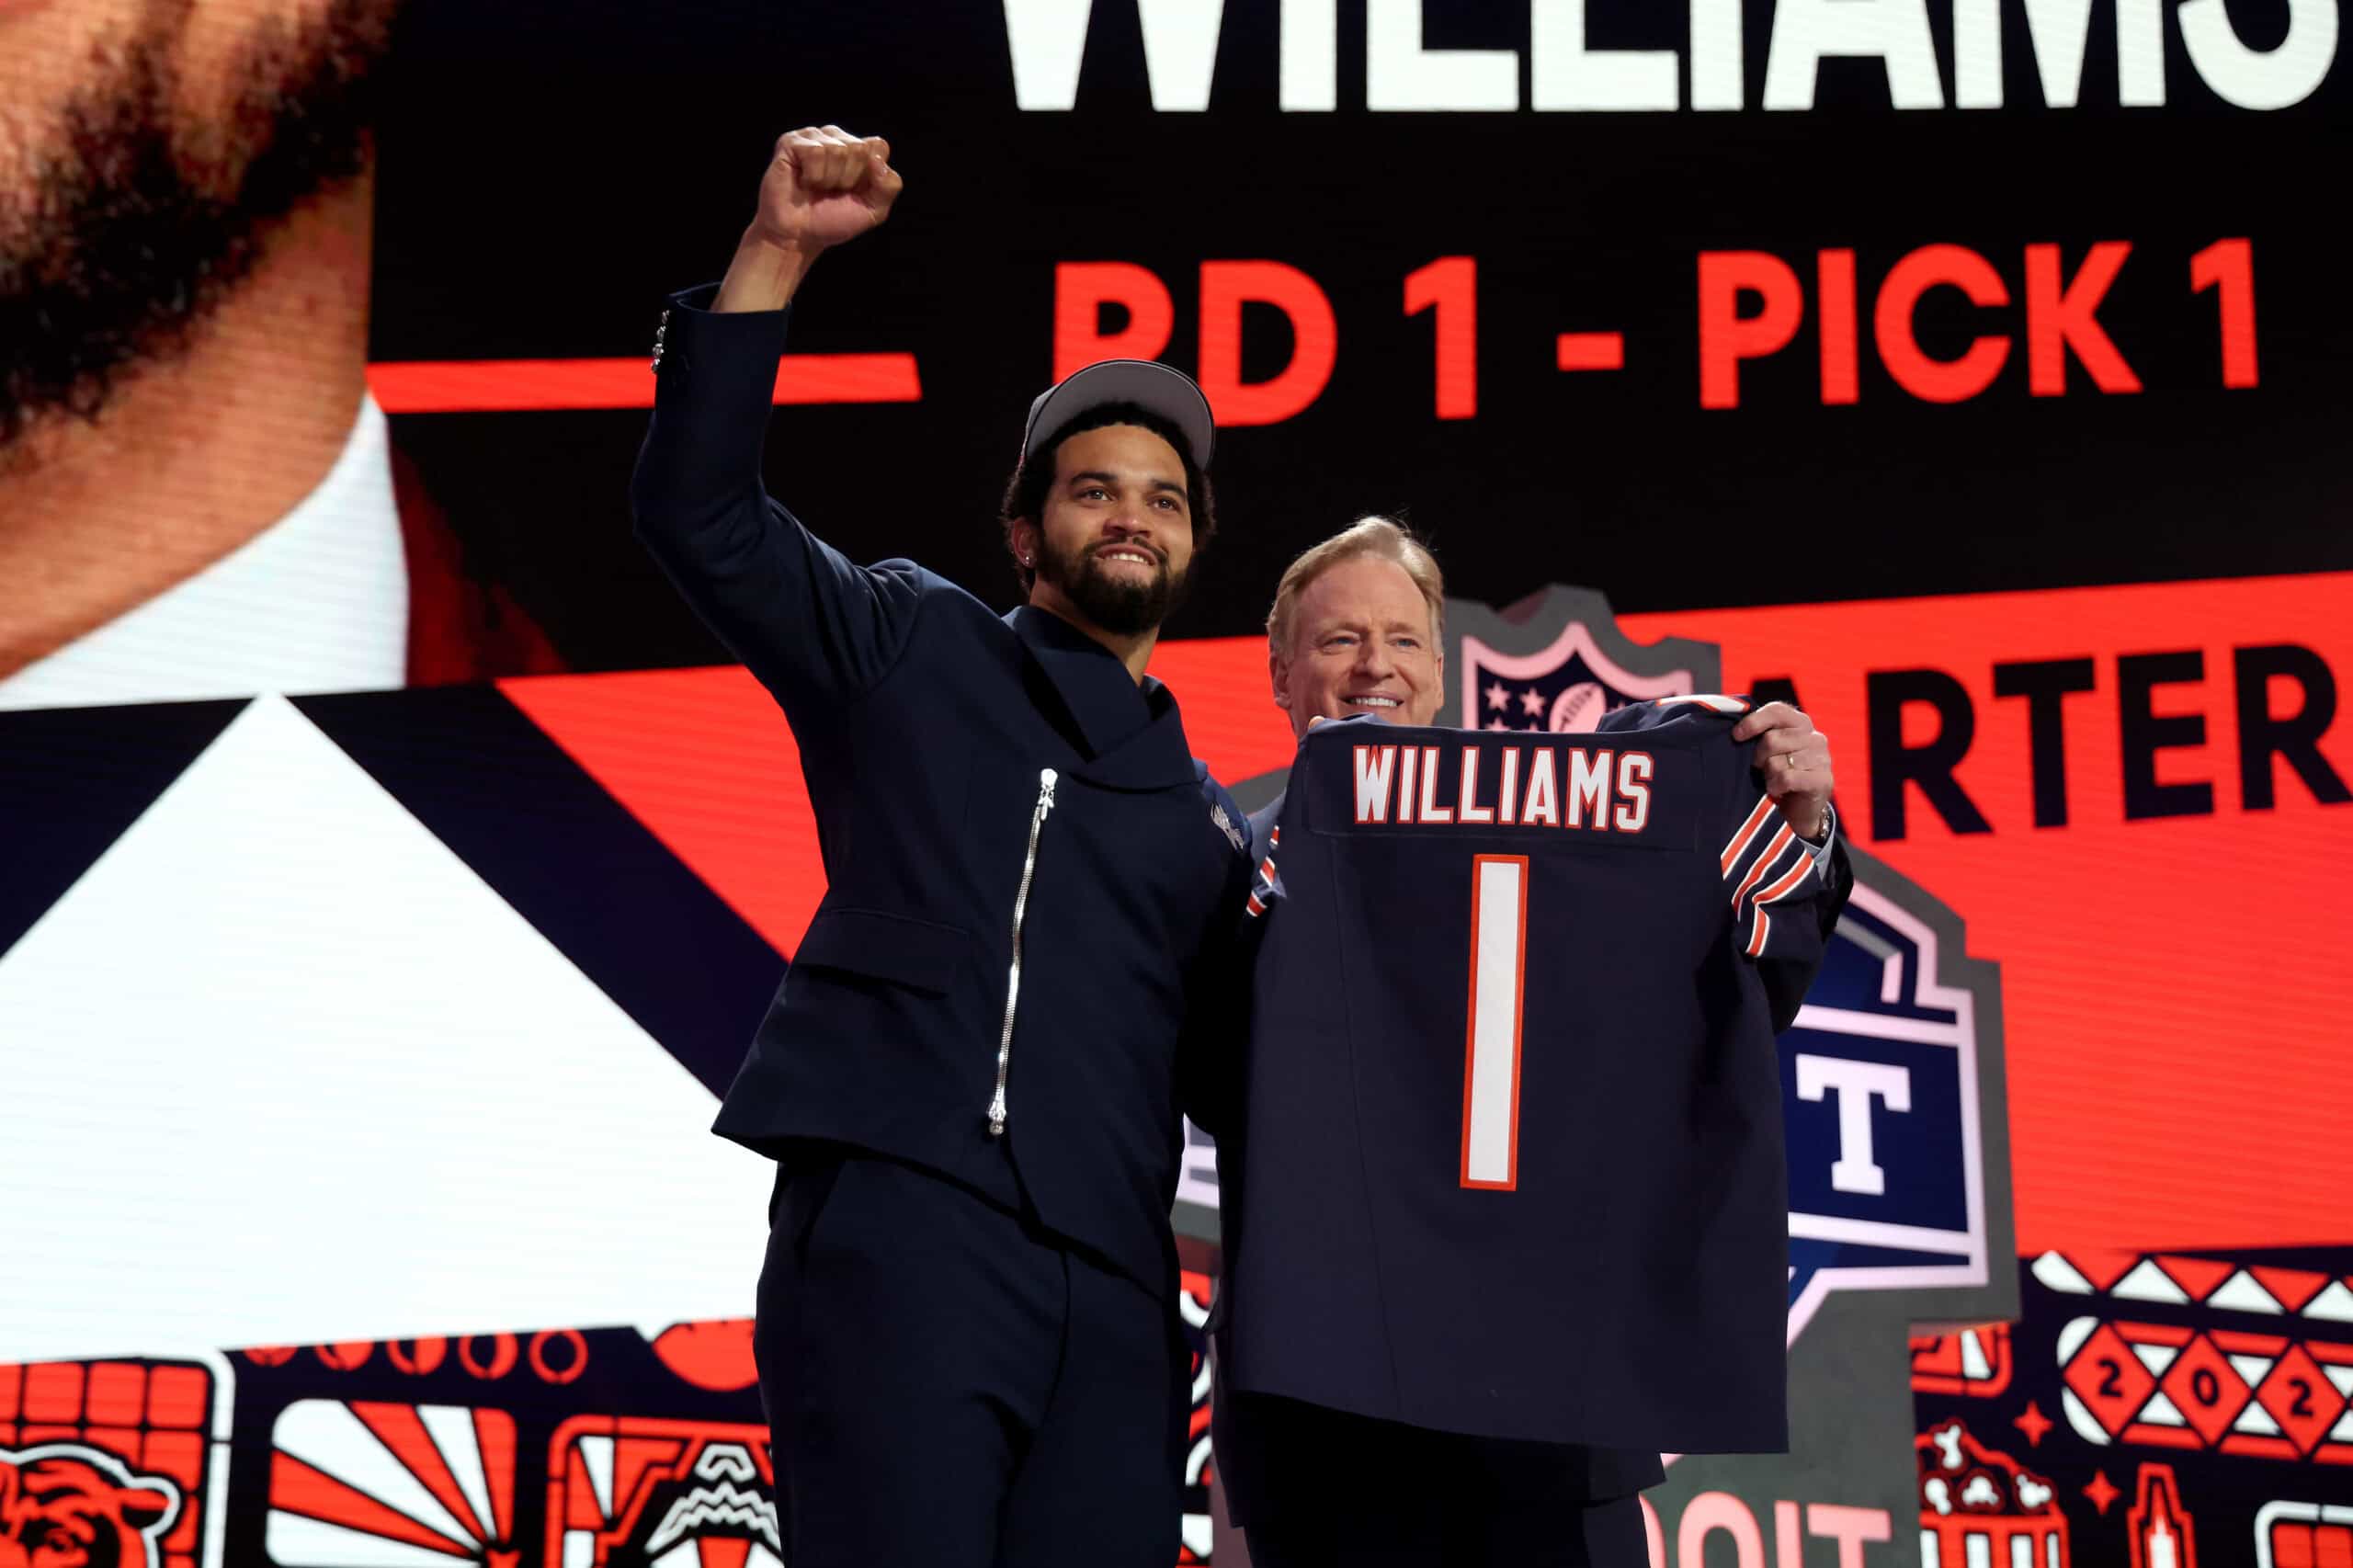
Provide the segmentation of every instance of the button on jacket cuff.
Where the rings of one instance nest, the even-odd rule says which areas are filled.
[[[658,373],[707,372],[721,365],[740,370],[765,364],[767,378],[759,400],[763,407],[771,403],[776,363],[783,352],[790,311],[720,312],[711,310],[720,286],[713,282],[672,294],[656,332],[654,357]]]

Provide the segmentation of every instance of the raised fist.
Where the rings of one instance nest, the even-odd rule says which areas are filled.
[[[766,242],[813,258],[824,249],[858,236],[884,222],[904,186],[901,176],[889,165],[890,145],[881,137],[860,138],[828,125],[794,131],[779,139],[762,183],[752,233]]]

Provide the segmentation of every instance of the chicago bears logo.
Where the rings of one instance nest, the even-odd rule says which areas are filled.
[[[155,1568],[161,1562],[160,1542],[178,1515],[179,1491],[168,1479],[136,1475],[111,1455],[79,1444],[54,1444],[20,1450],[0,1449],[0,1568]]]

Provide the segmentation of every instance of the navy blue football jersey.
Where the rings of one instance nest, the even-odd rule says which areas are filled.
[[[1769,801],[1733,727],[1746,703],[1702,696],[1641,704],[1611,713],[1595,733],[1535,734],[1402,728],[1364,720],[1321,726],[1303,739],[1245,916],[1257,941],[1239,1124],[1220,1143],[1226,1256],[1220,1324],[1226,1385],[1419,1426],[1492,1437],[1674,1451],[1765,1451],[1785,1447],[1786,1185],[1774,1023],[1757,960],[1820,958],[1819,872]]]

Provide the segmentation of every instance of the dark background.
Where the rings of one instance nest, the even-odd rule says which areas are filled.
[[[1366,113],[1361,0],[1340,6],[1338,111],[1279,112],[1276,0],[1228,0],[1209,114],[1152,111],[1133,0],[1097,0],[1074,113],[1018,111],[1001,6],[836,0],[633,5],[409,0],[396,42],[381,146],[373,357],[381,360],[642,355],[666,293],[722,271],[775,136],[807,121],[890,136],[909,187],[887,228],[825,259],[797,308],[795,350],[912,350],[925,388],[921,403],[782,410],[769,449],[770,489],[857,559],[912,554],[999,604],[1013,597],[993,517],[1028,400],[1050,380],[1054,263],[1131,260],[1169,283],[1178,319],[1166,358],[1191,370],[1201,260],[1279,259],[1312,274],[1333,300],[1341,343],[1330,385],[1302,416],[1224,434],[1215,472],[1225,529],[1173,635],[1252,632],[1289,556],[1367,509],[1402,511],[1434,536],[1455,595],[1502,603],[1553,578],[1599,587],[1624,611],[2307,571],[2353,566],[2352,484],[2340,456],[2348,342],[2336,185],[2347,163],[2344,48],[2319,92],[2289,110],[2250,113],[2214,98],[2190,65],[2168,6],[2165,107],[2117,108],[2113,0],[2094,5],[2079,108],[2045,108],[2018,0],[2003,5],[2006,109],[1893,111],[1876,60],[1825,61],[1812,113]],[[625,485],[644,412],[400,415],[395,436],[464,535],[476,567],[509,583],[577,665],[607,668],[722,659],[627,537]],[[1938,241],[1972,246],[2002,271],[2012,303],[1980,312],[1941,289],[1918,310],[1921,346],[1949,358],[1980,331],[2012,335],[2010,359],[1987,392],[1959,405],[1920,403],[1892,381],[1872,350],[1871,298],[1897,257]],[[1743,368],[1740,409],[1703,411],[1697,401],[1696,254],[1752,247],[1781,256],[1808,285],[1807,320],[1788,349]],[[2103,396],[2071,357],[2066,397],[2028,394],[2022,247],[2056,242],[2069,278],[2101,240],[2135,247],[2098,314],[2145,390]],[[1475,421],[1433,416],[1431,319],[1403,314],[1403,276],[1446,254],[1479,258],[1480,404]],[[2222,390],[2215,294],[2189,291],[2188,256],[2224,235],[2252,240],[2261,385]],[[1850,408],[1820,404],[1811,291],[1817,247],[1857,251],[1862,398]],[[1429,46],[1519,49],[1525,100],[1528,2],[1430,4]],[[1594,46],[1685,49],[1686,7],[1594,2]],[[1563,375],[1552,367],[1556,332],[1624,331],[1626,370]],[[1245,376],[1273,374],[1290,349],[1279,314],[1250,309]],[[2240,36],[2262,49],[2285,32],[2286,0],[2231,0]],[[1748,3],[1747,100],[1761,98],[1772,6]],[[1950,0],[1927,0],[1950,101]]]

